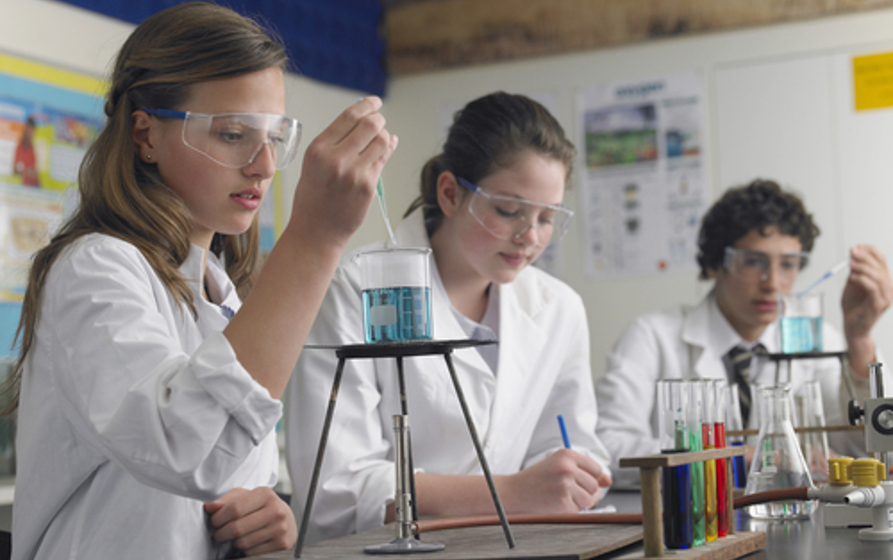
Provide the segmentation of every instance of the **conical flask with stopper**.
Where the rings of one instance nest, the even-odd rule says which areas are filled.
[[[746,485],[745,494],[814,485],[793,428],[791,386],[758,387],[760,426],[758,438]],[[748,512],[751,517],[759,519],[799,519],[808,517],[814,512],[816,505],[815,501],[788,500],[770,502],[748,506]]]

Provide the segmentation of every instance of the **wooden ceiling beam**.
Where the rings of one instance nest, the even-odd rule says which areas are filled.
[[[389,70],[391,75],[404,75],[432,70],[578,51],[644,41],[652,39],[800,20],[893,6],[893,0],[424,0],[394,5],[385,12],[386,39],[389,50]]]

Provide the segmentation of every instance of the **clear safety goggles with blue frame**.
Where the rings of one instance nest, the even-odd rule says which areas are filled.
[[[536,231],[536,245],[542,247],[558,243],[568,229],[573,212],[561,206],[537,203],[514,197],[489,194],[476,185],[461,177],[455,176],[460,185],[472,193],[472,197],[469,203],[469,210],[472,216],[490,233],[499,239],[510,240],[521,238],[530,228]]]
[[[759,278],[762,282],[768,280],[769,272],[773,265],[773,260],[777,261],[776,273],[784,280],[794,280],[801,269],[807,265],[810,253],[802,252],[796,252],[773,255],[760,251],[725,247],[723,267],[730,272],[744,278],[751,279]]]
[[[157,117],[183,120],[182,139],[186,146],[206,156],[220,165],[229,168],[241,168],[252,163],[265,145],[269,145],[275,162],[275,167],[280,170],[285,168],[295,159],[301,134],[301,123],[296,119],[280,115],[261,113],[235,113],[209,114],[161,109],[143,109],[146,113]]]

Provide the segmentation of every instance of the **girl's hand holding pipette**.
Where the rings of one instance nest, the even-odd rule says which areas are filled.
[[[310,143],[305,154],[301,178],[297,187],[289,226],[301,229],[303,234],[315,238],[315,242],[327,244],[334,242],[344,245],[363,222],[374,196],[378,180],[384,166],[396,147],[398,138],[385,130],[385,120],[379,111],[383,102],[377,97],[368,97],[347,108],[329,127]]]
[[[280,396],[287,383],[344,249],[350,238],[362,223],[369,209],[382,168],[396,147],[397,139],[385,129],[385,118],[379,113],[381,99],[369,97],[345,110],[330,126],[311,142],[306,151],[300,180],[297,186],[290,220],[266,261],[242,307],[224,331],[242,365],[275,399]],[[257,337],[258,329],[263,329],[264,337]]]
[[[876,322],[893,301],[893,286],[884,255],[877,248],[870,245],[859,245],[851,249],[850,273],[841,300],[844,319],[844,332],[847,340],[850,362],[855,373],[862,377],[868,377],[868,364],[875,359],[875,346],[871,336],[871,330]]]

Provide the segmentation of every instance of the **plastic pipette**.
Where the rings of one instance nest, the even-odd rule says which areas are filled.
[[[380,207],[392,246],[396,246],[397,244],[394,233],[391,226],[386,208],[382,179],[379,177],[376,189]]]
[[[392,246],[396,246],[397,244],[395,238],[389,219],[385,204],[383,184],[381,177],[379,177],[376,190],[379,204]],[[359,97],[356,102],[357,103],[363,101],[364,97]]]
[[[820,277],[805,289],[797,294],[798,298],[809,292],[821,283],[837,273],[849,264],[850,259],[846,259],[836,265]]]

